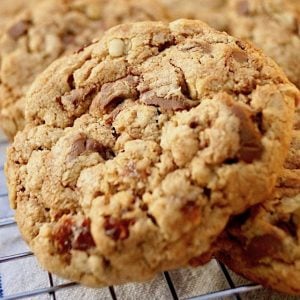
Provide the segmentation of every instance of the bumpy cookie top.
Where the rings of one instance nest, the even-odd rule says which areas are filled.
[[[184,18],[189,19],[198,19],[207,23],[214,28],[220,30],[226,30],[228,26],[227,11],[227,4],[228,0],[159,0],[167,9],[171,18],[174,19]]]
[[[242,212],[245,208],[266,198],[273,186],[289,145],[294,104],[300,93],[287,79],[275,63],[250,45],[211,28],[199,21],[180,20],[169,24],[150,22],[122,25],[109,30],[102,40],[55,62],[35,81],[28,95],[26,130],[18,135],[9,152],[6,170],[12,207],[16,208],[16,217],[22,233],[44,266],[61,275],[92,285],[100,285],[148,279],[159,271],[195,263],[197,257],[205,253],[226,224],[231,215]]]
[[[300,295],[300,125],[298,122],[295,127],[293,138],[288,157],[285,163],[285,169],[278,181],[273,197],[263,204],[254,207],[243,215],[233,219],[227,230],[226,234],[219,243],[220,251],[217,256],[226,263],[235,271],[245,276],[250,279],[279,291],[294,294]]]
[[[80,48],[95,39],[100,39],[104,31],[112,26],[126,22],[153,20],[165,20],[165,15],[164,11],[157,1],[147,0],[136,1],[132,0],[50,0],[41,1],[20,14],[6,27],[6,31],[0,37],[0,125],[11,139],[17,131],[24,127],[24,106],[23,97],[36,76],[57,58]]]
[[[229,14],[230,18],[229,27],[229,31],[232,35],[251,40],[254,44],[263,49],[265,53],[274,59],[283,69],[291,81],[300,87],[300,61],[299,57],[300,49],[300,0],[229,0]]]

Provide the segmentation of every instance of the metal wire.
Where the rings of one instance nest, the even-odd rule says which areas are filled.
[[[229,273],[224,265],[218,262],[219,267],[225,278],[230,288],[228,289],[214,292],[189,298],[191,300],[201,300],[218,299],[229,296],[233,297],[237,300],[241,300],[239,294],[241,294],[254,291],[263,288],[259,285],[247,285],[236,287]],[[56,300],[56,292],[62,290],[74,288],[79,287],[78,283],[72,282],[64,284],[55,285],[53,279],[52,274],[48,272],[48,276],[49,286],[47,287],[32,290],[28,291],[24,291],[10,295],[0,298],[2,300],[11,300],[29,298],[45,294],[49,294],[51,296],[52,300]],[[0,264],[3,263],[15,261],[17,264],[19,260],[33,256],[33,252],[27,251],[29,252],[18,253],[8,256],[0,257]],[[170,274],[168,272],[164,272],[163,275],[167,286],[170,292],[171,299],[175,300],[179,300],[178,294],[171,278]],[[4,230],[9,227],[17,225],[13,217],[6,218],[0,219],[0,229]],[[110,286],[108,289],[112,300],[118,300],[114,287]],[[0,191],[0,197],[7,197],[7,191]],[[0,146],[6,145],[6,141],[0,140]],[[0,171],[3,171],[4,166],[0,165]]]
[[[44,294],[49,294],[54,293],[60,290],[65,289],[71,288],[78,285],[77,283],[71,282],[73,283],[68,283],[55,286],[37,289],[31,291],[27,291],[14,294],[15,295],[5,296],[1,299],[3,300],[9,300],[22,299],[36,296]]]
[[[172,296],[173,300],[178,300],[178,298],[176,290],[172,281],[168,272],[164,272],[163,274],[166,281],[169,289]]]

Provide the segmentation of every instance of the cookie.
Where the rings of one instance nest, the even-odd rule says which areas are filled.
[[[27,96],[26,116],[27,124],[25,130],[17,135],[9,151],[6,169],[11,204],[16,210],[16,219],[23,236],[43,266],[55,274],[93,286],[99,286],[151,279],[157,272],[194,264],[206,253],[227,223],[229,217],[266,198],[274,186],[288,149],[292,130],[292,119],[295,99],[299,97],[299,92],[287,79],[275,63],[250,45],[211,28],[199,21],[180,20],[172,23],[146,22],[118,26],[107,32],[102,40],[55,62],[35,80]]]
[[[34,0],[26,0],[28,1],[20,0],[13,0],[15,1],[7,0],[1,0],[0,3],[0,32],[2,32],[10,21],[13,18],[18,14],[24,9],[28,7],[31,3],[35,3]]]
[[[228,29],[231,34],[240,38],[249,40],[262,49],[268,55],[276,61],[283,69],[291,81],[300,88],[300,61],[299,57],[300,49],[300,2],[291,0],[229,0],[229,10],[228,15],[230,20]]]
[[[227,0],[158,0],[167,8],[170,18],[174,20],[181,18],[192,19],[198,19],[205,22],[214,28],[220,30],[226,30],[228,26],[227,9]]]
[[[7,28],[0,38],[0,126],[11,140],[16,133],[24,127],[24,97],[29,87],[37,75],[41,72],[52,62],[57,58],[72,52],[80,48],[95,39],[99,39],[105,30],[115,25],[125,22],[149,20],[162,20],[166,18],[164,10],[156,1],[148,0],[135,1],[131,0],[51,0],[42,1],[18,15]]]
[[[273,197],[264,203],[252,208],[244,214],[233,219],[229,227],[218,245],[220,249],[216,256],[225,263],[233,270],[251,280],[278,291],[291,294],[300,295],[300,122],[294,130],[293,138],[288,157],[285,163],[285,169],[278,181]]]

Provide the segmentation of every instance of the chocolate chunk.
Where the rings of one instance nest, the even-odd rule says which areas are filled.
[[[263,147],[261,141],[262,136],[253,122],[251,117],[251,113],[244,108],[238,104],[234,104],[231,108],[235,116],[239,118],[240,122],[240,128],[239,132],[240,138],[240,149],[238,155],[239,159],[247,163],[251,163],[255,160],[261,157],[263,151]]]
[[[81,134],[80,134],[76,140],[73,143],[71,147],[71,149],[68,155],[69,159],[72,160],[76,158],[86,151],[86,141],[87,139],[85,135]]]
[[[83,100],[87,93],[86,90],[82,89],[73,89],[75,90],[71,90],[71,92],[67,95],[62,96],[61,99],[61,103],[66,107],[70,106],[71,104],[73,107],[77,107],[79,103],[79,102]],[[69,77],[68,79],[68,83],[72,85],[75,83],[73,82],[74,83],[69,82],[69,80],[72,80],[72,76],[71,78]]]
[[[74,220],[69,217],[63,217],[59,223],[57,224],[52,233],[53,241],[54,239],[54,244],[59,253],[68,253],[72,249],[80,250],[85,251],[93,247],[95,247],[95,243],[91,234],[90,229],[90,219],[84,219],[80,225],[76,224]]]
[[[195,223],[199,222],[201,215],[200,210],[196,203],[193,201],[188,201],[181,209],[181,211],[183,214],[185,218],[194,223]]]
[[[105,146],[99,142],[93,139],[87,139],[86,142],[86,150],[89,151],[93,152],[97,152],[106,160],[113,158],[115,156],[114,153],[111,148]]]
[[[7,32],[12,39],[16,40],[23,35],[27,33],[28,30],[30,25],[30,22],[25,20],[22,20],[10,27]]]
[[[52,233],[52,235],[54,242],[55,246],[59,253],[66,253],[70,251],[72,247],[72,238],[71,240],[72,234],[72,229],[73,223],[72,219],[68,218],[65,218],[61,224],[59,222],[57,225],[54,229]]]
[[[158,106],[159,107],[164,111],[178,111],[188,109],[197,105],[198,105],[198,102],[189,100],[185,98],[174,97],[169,99],[165,98],[158,97],[154,92],[155,91],[151,91],[144,93],[141,97],[141,101],[148,105]]]
[[[283,245],[281,240],[278,236],[270,234],[264,234],[266,235],[258,236],[254,237],[246,248],[247,254],[252,261],[256,262],[265,257],[270,256],[268,257],[273,257],[277,253],[282,250]]]
[[[72,160],[79,156],[85,152],[97,152],[106,160],[110,159],[114,157],[114,153],[111,148],[108,147],[99,142],[94,139],[88,138],[83,134],[79,134],[78,138],[73,142],[71,149],[68,155],[69,159]]]
[[[80,155],[84,152],[85,152],[86,148],[85,149],[86,143],[86,139],[87,139],[85,135],[83,134],[79,134],[79,137],[74,141],[72,145],[71,150],[68,155],[68,157],[71,161],[72,160]]]
[[[124,109],[124,103],[122,103],[114,109],[111,113],[109,119],[107,121],[108,124],[112,124],[113,122],[121,111]]]
[[[98,110],[108,112],[106,111],[111,111],[114,109],[125,100],[130,99],[136,100],[138,97],[138,93],[136,89],[138,82],[138,77],[129,75],[125,78],[116,81],[111,83],[107,83],[103,85],[100,91],[92,101],[91,110]]]
[[[238,14],[243,15],[249,15],[250,11],[249,4],[248,0],[240,0],[242,1],[238,1],[236,5],[236,10]]]
[[[231,56],[233,59],[239,63],[244,63],[248,61],[248,57],[246,52],[235,49],[235,50],[232,51]]]
[[[79,227],[75,227],[73,232],[74,236],[72,240],[72,248],[78,250],[85,251],[96,246],[90,231],[90,219],[85,219]]]
[[[105,234],[111,238],[116,241],[119,240],[124,240],[128,238],[129,236],[129,227],[134,224],[134,220],[130,219],[123,219],[119,220],[115,219],[112,217],[105,217],[104,227],[105,233]]]

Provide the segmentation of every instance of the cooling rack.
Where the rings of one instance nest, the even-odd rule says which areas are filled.
[[[225,282],[222,289],[212,289],[212,292],[205,289],[202,291],[197,290],[197,293],[189,297],[184,297],[184,293],[182,293],[182,284],[178,284],[178,280],[182,280],[182,277],[175,279],[171,272],[165,272],[160,275],[159,285],[154,285],[151,291],[158,290],[163,287],[165,294],[150,295],[149,299],[189,299],[193,300],[224,299],[237,299],[235,300],[246,299],[242,296],[249,295],[248,299],[271,299],[268,297],[252,297],[254,291],[264,291],[260,285],[250,284],[236,285],[233,276],[221,262],[214,261],[216,274]],[[1,272],[0,275],[0,299],[5,300],[20,299],[38,297],[47,296],[47,299],[57,300],[58,299],[69,299],[69,297],[58,297],[58,294],[62,291],[76,290],[85,289],[85,295],[89,293],[89,289],[84,288],[74,282],[66,282],[60,283],[53,274],[40,270],[41,274],[48,279],[44,281],[44,285],[41,287],[9,293],[8,295],[1,289]],[[3,203],[7,203],[7,192],[4,181],[4,170],[5,150],[7,146],[7,142],[2,138],[0,132],[0,211],[1,213]],[[20,268],[20,272],[24,271],[25,265],[23,261],[29,258],[35,259],[33,255],[29,250],[8,255],[0,256],[0,267],[7,263],[19,264]],[[99,297],[91,295],[88,299],[110,299],[114,300],[119,299],[145,299],[144,295],[142,296],[136,296],[132,293],[128,295],[118,293],[118,287],[112,286],[106,289],[105,297]],[[12,215],[8,217],[2,213],[0,219],[0,236],[5,236],[5,231],[17,226]],[[204,275],[207,267],[202,267]],[[4,247],[3,241],[0,245],[0,254],[2,245]],[[188,286],[189,281],[184,284]],[[90,289],[90,293],[95,290]]]

